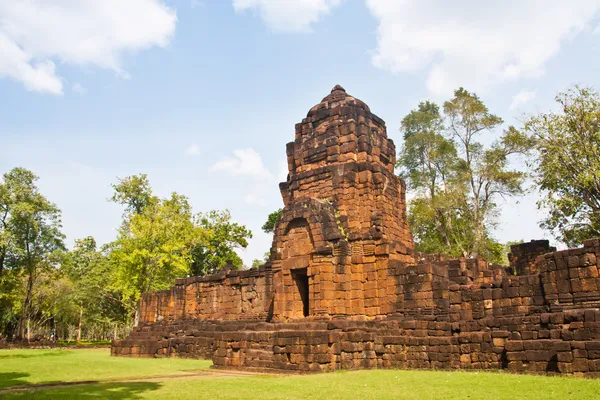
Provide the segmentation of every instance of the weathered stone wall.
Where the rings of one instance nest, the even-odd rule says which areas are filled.
[[[115,342],[114,355],[204,357],[212,358],[216,367],[230,368],[278,369],[310,372],[365,368],[416,368],[505,369],[516,372],[576,373],[594,377],[600,375],[600,297],[595,285],[599,285],[600,239],[588,240],[582,248],[549,253],[537,258],[536,266],[541,272],[535,275],[517,276],[499,273],[499,268],[485,270],[482,260],[450,260],[434,264],[398,265],[399,300],[394,314],[373,319],[338,318],[322,320],[306,318],[293,322],[270,323],[257,321],[223,321],[192,319],[167,320],[137,328],[128,340]],[[484,271],[460,284],[453,281],[447,272],[454,270],[473,271],[480,268]]]
[[[511,251],[508,256],[511,266],[510,272],[517,275],[525,275],[540,272],[535,269],[536,263],[535,263],[537,256],[556,251],[556,247],[550,247],[548,240],[532,240],[532,241],[515,245],[511,245]]]
[[[211,276],[177,279],[174,287],[168,290],[143,294],[140,303],[140,323],[144,324],[165,320],[175,320],[181,318],[233,320],[248,319],[270,319],[269,312],[272,306],[273,296],[271,272],[263,265],[259,268],[243,271],[225,270]]]

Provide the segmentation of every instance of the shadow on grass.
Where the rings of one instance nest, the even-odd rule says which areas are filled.
[[[63,399],[67,400],[72,399],[110,399],[129,400],[142,399],[142,394],[146,392],[157,390],[163,385],[161,383],[153,382],[113,382],[109,383],[105,383],[81,385],[56,388],[40,388],[32,390],[24,390],[4,392],[0,392],[0,399]]]
[[[40,352],[39,350],[32,350],[30,354],[22,354],[24,353],[16,354],[0,354],[0,359],[12,359],[10,358],[18,359],[35,358],[59,356],[63,356],[66,354],[71,353],[71,351],[65,350],[56,350],[44,352]]]
[[[6,373],[0,373],[0,388],[15,386],[21,386],[26,385],[29,383],[21,378],[29,377],[29,374],[25,373],[8,372]]]

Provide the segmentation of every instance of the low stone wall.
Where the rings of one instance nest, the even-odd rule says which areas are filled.
[[[214,277],[186,280],[178,289],[182,295],[170,295],[176,305],[187,311],[213,309],[196,301],[217,295],[202,294],[203,289],[213,293],[225,283],[233,295],[225,296],[214,308],[229,301],[237,306],[223,308],[235,311],[186,314],[156,322],[148,320],[125,340],[113,342],[113,355],[152,357],[176,356],[212,359],[215,367],[261,369],[307,372],[332,371],[342,369],[377,368],[503,369],[515,372],[575,373],[595,377],[600,373],[600,280],[599,272],[600,239],[586,240],[584,247],[538,255],[533,266],[539,273],[520,276],[509,275],[502,267],[488,266],[484,260],[441,260],[412,265],[399,262],[390,262],[390,270],[395,279],[394,311],[385,316],[312,317],[269,323],[263,313],[249,313],[256,318],[240,319],[239,308],[244,301],[243,291],[268,283],[268,269],[263,270],[252,282],[253,272],[223,274],[218,280]],[[220,314],[221,318],[203,317]]]
[[[140,320],[142,324],[165,320],[173,320],[181,318],[212,319],[226,320],[231,319],[267,319],[273,297],[272,282],[272,274],[265,265],[254,269],[241,271],[225,270],[210,276],[177,279],[174,286],[169,290],[160,291],[143,294],[140,303]]]
[[[357,321],[343,320],[288,323],[193,321],[182,321],[159,334],[157,329],[139,330],[136,339],[122,342],[113,347],[113,355],[139,356],[212,358],[215,367],[306,372],[320,372],[344,369],[385,368],[456,369],[503,369],[514,372],[574,373],[592,377],[600,376],[600,310],[595,310],[546,313],[528,317],[495,317],[482,319],[476,323],[410,319],[375,321]]]

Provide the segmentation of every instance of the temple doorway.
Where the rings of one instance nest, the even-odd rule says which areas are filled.
[[[307,272],[307,268],[301,268],[292,270],[292,277],[294,281],[297,288],[300,299],[302,303],[302,308],[303,316],[305,317],[309,316],[309,284]]]

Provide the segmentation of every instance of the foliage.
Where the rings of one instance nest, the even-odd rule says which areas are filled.
[[[561,108],[559,112],[542,113],[526,120],[525,128],[536,142],[536,182],[545,195],[538,203],[539,208],[548,209],[548,216],[542,221],[541,226],[555,234],[557,238],[570,246],[577,246],[583,239],[600,236],[600,95],[592,88],[575,86],[563,93],[558,94],[555,99]]]
[[[53,330],[58,338],[85,338],[104,339],[128,330],[127,326],[136,310],[135,304],[141,293],[171,287],[175,278],[215,272],[227,264],[240,268],[241,260],[234,249],[246,247],[251,234],[245,226],[232,222],[228,211],[212,211],[206,214],[194,215],[187,198],[176,193],[167,198],[160,198],[154,195],[146,175],[142,174],[119,179],[111,200],[126,207],[116,241],[100,249],[92,236],[77,240],[72,251],[65,251],[60,223],[60,211],[41,194],[36,186],[37,176],[24,168],[16,168],[5,175],[0,183],[0,336],[12,338],[16,336],[24,337],[40,333],[46,336]]]
[[[121,178],[118,184],[113,186],[115,190],[112,200],[126,206],[124,217],[117,239],[109,247],[108,257],[113,273],[112,287],[119,292],[124,303],[131,308],[144,292],[165,289],[171,286],[175,278],[214,273],[227,264],[237,268],[242,267],[242,261],[235,251],[236,248],[245,248],[248,244],[247,239],[252,237],[251,233],[245,226],[232,222],[229,211],[211,211],[205,214],[194,215],[187,198],[174,192],[170,198],[162,199],[153,195],[146,174]]]
[[[246,248],[248,244],[248,239],[252,238],[252,233],[245,226],[232,221],[229,210],[220,211],[214,210],[207,213],[202,213],[198,214],[197,219],[198,226],[204,230],[205,234],[204,240],[193,248],[193,262],[191,268],[192,275],[205,275],[213,273],[226,266],[228,266],[238,269],[243,266],[243,261],[235,251],[236,248]]]
[[[254,259],[252,263],[252,267],[254,268],[262,266],[270,260],[270,252],[265,252],[263,258],[261,259]]]
[[[132,306],[140,297],[141,293],[169,288],[175,278],[188,276],[192,260],[192,249],[203,239],[203,230],[195,225],[192,219],[191,207],[186,197],[173,193],[170,198],[162,199],[151,197],[149,202],[141,209],[131,208],[118,232],[118,238],[110,246],[109,261],[113,271],[114,287],[122,293],[122,298]]]
[[[60,317],[60,322],[77,325],[78,341],[82,336],[82,330],[87,330],[89,334],[97,325],[113,326],[124,324],[127,319],[126,304],[122,304],[121,294],[111,287],[111,267],[105,254],[98,250],[95,240],[92,236],[76,240],[73,250],[66,254],[62,264],[62,270],[74,284],[69,300],[75,309],[70,313],[63,313]]]
[[[442,115],[438,106],[430,101],[423,102],[402,119],[401,130],[404,134],[404,144],[398,160],[400,172],[416,195],[409,205],[409,219],[419,251],[430,253],[441,253],[451,256],[482,256],[493,262],[501,260],[501,247],[490,235],[496,213],[498,197],[515,196],[522,193],[522,185],[526,176],[525,172],[509,169],[509,162],[512,155],[526,153],[532,146],[531,139],[511,126],[488,149],[476,139],[482,134],[491,132],[503,122],[500,118],[490,113],[482,101],[474,94],[460,88],[454,92],[454,97],[444,103]]]
[[[60,210],[40,193],[36,185],[37,177],[32,172],[22,168],[16,168],[3,175],[3,182],[0,186],[0,208],[2,214],[0,229],[0,272],[3,285],[10,285],[14,288],[21,286],[19,322],[18,335],[23,338],[29,333],[28,326],[35,317],[33,300],[38,280],[44,273],[52,273],[52,269],[57,267],[57,261],[56,253],[64,248],[63,241],[64,236],[61,232]],[[6,279],[9,275],[4,273],[7,269],[13,271],[10,275],[15,281],[7,284]],[[23,281],[23,286],[17,283]]]
[[[276,227],[280,217],[282,210],[283,209],[279,209],[269,214],[267,220],[263,225],[261,229],[266,233],[273,233]]]
[[[113,184],[114,193],[110,200],[112,201],[126,206],[125,214],[140,214],[149,205],[155,202],[157,198],[153,196],[149,181],[146,174],[139,174],[126,177],[119,180],[118,184]]]

